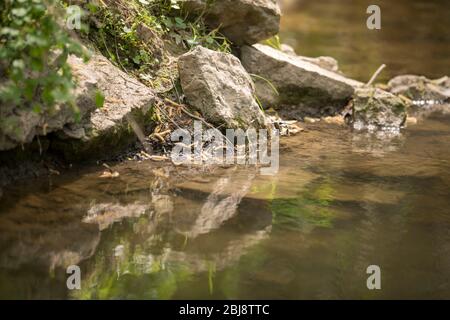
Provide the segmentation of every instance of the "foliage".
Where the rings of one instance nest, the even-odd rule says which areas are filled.
[[[195,46],[200,45],[216,50],[229,51],[230,45],[226,38],[219,34],[217,30],[208,30],[201,19],[193,21],[188,20],[187,15],[183,16],[182,11],[176,0],[155,0],[151,1],[141,0],[127,1],[126,7],[122,0],[106,6],[95,6],[91,4],[87,7],[91,15],[91,28],[89,36],[105,55],[124,69],[131,71],[135,70],[139,73],[145,73],[157,69],[161,63],[163,51],[158,40],[165,39],[173,42],[177,45],[189,49]],[[153,35],[152,39],[143,39],[139,32],[139,28],[143,26]]]
[[[183,11],[177,0],[104,0],[100,1],[91,1],[83,7],[86,13],[84,17],[87,28],[79,32],[81,36],[87,39],[117,66],[128,73],[132,74],[142,82],[160,92],[167,92],[177,84],[176,65],[172,56],[177,56],[198,45],[204,46],[216,51],[230,52],[230,42],[216,30],[210,30],[204,23],[202,17],[193,18]]]
[[[71,70],[67,63],[68,54],[86,57],[80,44],[70,36],[63,26],[66,16],[63,8],[58,0],[5,0],[0,3],[1,14],[0,45],[0,79],[4,79],[0,88],[0,102],[15,107],[31,108],[38,113],[53,112],[62,104],[68,104],[76,108],[73,97],[71,93],[74,87]],[[147,42],[140,38],[137,31],[140,25],[145,25],[155,34],[155,38],[168,40],[187,50],[198,45],[221,51],[230,51],[230,43],[216,30],[209,30],[204,24],[202,19],[190,20],[183,12],[176,0],[158,0],[106,1],[90,2],[84,5],[91,28],[79,30],[83,35],[88,31],[88,36],[103,53],[119,66],[128,71],[136,71],[136,75],[154,74],[162,62],[164,50],[156,45]],[[100,105],[103,98],[98,94],[95,101]]]
[[[280,50],[281,50],[281,43],[279,35],[276,35],[272,37],[264,41],[263,40],[263,44],[267,45],[275,49]]]
[[[80,45],[74,40],[69,35],[61,26],[61,21],[57,21],[57,17],[63,17],[62,10],[54,0],[3,0],[0,4],[1,13],[0,18],[0,78],[9,79],[2,84],[0,95],[0,103],[30,108],[37,112],[53,112],[58,104],[69,104],[76,109],[71,92],[74,86],[70,68],[66,62],[69,54],[86,57]]]

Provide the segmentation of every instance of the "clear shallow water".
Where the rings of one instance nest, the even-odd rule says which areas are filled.
[[[436,114],[405,131],[403,136],[388,142],[354,134],[343,128],[319,125],[309,127],[306,133],[282,140],[281,171],[275,176],[260,176],[251,168],[229,168],[200,173],[151,162],[127,163],[114,167],[121,175],[116,179],[100,179],[101,167],[83,169],[62,177],[42,179],[27,186],[16,186],[7,190],[0,205],[0,298],[97,298],[104,299],[127,298],[163,299],[176,298],[288,298],[450,298],[450,115]],[[76,263],[82,268],[82,290],[69,292],[66,288],[65,267]],[[366,267],[372,264],[380,265],[382,272],[382,291],[366,290]]]
[[[450,123],[449,106],[446,113],[431,113],[419,118],[419,124],[406,129],[402,136],[389,140],[355,134],[344,128],[320,124],[306,126],[308,131],[281,141],[280,172],[275,176],[261,176],[252,168],[220,168],[202,172],[155,162],[123,163],[113,168],[121,174],[116,180],[99,178],[104,168],[99,166],[72,171],[65,175],[29,181],[6,189],[0,201],[0,298],[60,298],[83,299],[93,298],[198,299],[230,298],[251,299],[269,298],[286,299],[362,298],[367,299],[390,298],[450,298]],[[410,56],[389,45],[390,53],[372,63],[375,68],[388,57],[412,72],[441,76],[447,66],[441,58],[442,38],[424,37],[423,42],[433,59],[418,57],[413,49]],[[352,60],[345,60],[334,54],[344,50],[340,42],[322,43],[307,42],[306,49],[339,58],[342,68],[353,76],[362,75],[369,69],[359,50],[347,50],[342,56]],[[82,272],[82,290],[67,291],[65,267],[72,264],[80,265]],[[380,265],[382,273],[382,291],[369,291],[366,287],[366,267],[372,264]],[[303,14],[313,16],[318,5],[310,3]],[[436,3],[437,15],[441,16],[447,7]],[[360,40],[364,46],[372,46],[363,36]],[[348,19],[350,27],[359,28],[354,20]],[[400,31],[405,39],[410,35],[409,30]],[[326,22],[320,34],[327,34]],[[301,29],[294,37],[303,38]]]

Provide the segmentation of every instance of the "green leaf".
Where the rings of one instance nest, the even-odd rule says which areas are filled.
[[[27,9],[23,8],[16,8],[11,10],[12,14],[18,17],[24,17],[27,13]]]

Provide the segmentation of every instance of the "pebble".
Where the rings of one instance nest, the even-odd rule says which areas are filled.
[[[304,122],[307,123],[315,123],[320,121],[321,120],[317,118],[305,117],[304,118]]]
[[[324,118],[323,120],[328,124],[332,124],[343,125],[345,124],[345,118],[339,115],[337,116],[329,116]]]
[[[413,125],[417,124],[418,121],[417,118],[408,116],[406,120],[406,124],[409,125]]]

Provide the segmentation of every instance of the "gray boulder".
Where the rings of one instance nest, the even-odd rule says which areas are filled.
[[[74,108],[67,105],[59,105],[55,106],[54,110],[50,110],[40,113],[35,112],[28,106],[1,105],[0,110],[0,151],[8,150],[31,142],[37,136],[44,136],[52,132],[63,129],[66,125],[76,123]],[[96,108],[95,99],[96,89],[91,77],[82,70],[78,70],[79,79],[80,78],[76,87],[74,93],[79,111],[82,116]],[[77,71],[75,71],[75,79],[77,76]]]
[[[402,99],[386,91],[376,88],[366,87],[368,88],[360,88],[356,90],[353,101],[352,125],[355,130],[366,130],[373,132],[383,130],[381,131],[399,132],[400,128],[404,125],[407,117],[406,108],[405,104]]]
[[[424,102],[424,104],[434,104],[446,102],[450,100],[450,79],[446,77],[434,80],[430,80],[423,76],[409,75],[402,75],[396,77],[389,81],[388,85],[389,91],[395,94],[401,94],[414,101],[419,102]]]
[[[52,139],[51,147],[60,150],[70,159],[79,158],[94,158],[103,155],[106,150],[110,154],[136,140],[136,136],[130,128],[129,119],[133,118],[136,122],[143,124],[150,117],[146,117],[155,99],[153,91],[113,65],[109,60],[99,54],[93,54],[90,60],[86,63],[80,58],[73,56],[69,56],[68,61],[76,83],[76,88],[74,93],[81,116],[81,121],[76,121],[73,110],[69,106],[61,105],[52,113],[38,114],[29,109],[17,110],[5,107],[0,108],[2,122],[11,123],[10,127],[0,126],[0,150],[11,149],[19,145],[31,142],[35,136],[44,136],[53,131],[59,139]],[[98,94],[104,95],[105,100],[102,108],[97,108],[95,101]]]
[[[127,146],[137,140],[136,134],[131,128],[137,125],[142,127],[149,124],[151,108],[156,99],[154,92],[149,88],[113,65],[110,61],[100,54],[94,54],[86,65],[81,59],[74,56],[69,57],[69,63],[78,82],[79,87],[89,86],[94,87],[97,92],[101,92],[105,98],[103,107],[86,114],[81,122],[68,124],[58,132],[60,139],[52,143],[53,147],[62,151],[67,158],[72,159],[96,158],[104,156],[105,152],[109,155],[120,152]],[[94,102],[87,99],[84,103],[89,104]]]
[[[186,10],[199,14],[204,14],[204,17],[209,26],[216,28],[220,27],[220,31],[236,45],[249,44],[253,44],[271,37],[279,32],[279,28],[281,13],[277,0],[222,0],[218,1],[202,0],[181,0]]]
[[[199,46],[189,52],[179,57],[178,65],[182,89],[186,97],[189,104],[197,109],[207,121],[217,125],[224,125],[228,128],[246,128],[250,126],[257,128],[266,126],[266,120],[255,99],[255,91],[253,82],[251,78],[245,70],[238,59],[234,55],[214,51]]]
[[[87,64],[75,56],[70,56],[68,61],[77,80],[77,85],[83,87],[89,85],[97,92],[101,92],[105,99],[103,107],[85,114],[80,123],[70,123],[66,125],[58,132],[60,139],[52,143],[53,147],[62,151],[69,158],[74,159],[95,158],[101,156],[107,151],[109,155],[119,151],[137,139],[136,135],[131,128],[136,123],[142,126],[148,124],[151,108],[156,98],[152,90],[116,67],[107,59],[99,54],[94,54]],[[83,108],[84,104],[89,105],[94,104],[92,94],[89,99],[80,100],[78,105]]]
[[[291,116],[296,118],[306,116],[319,116],[332,115],[343,109],[353,95],[355,89],[363,84],[347,78],[341,75],[323,68],[300,57],[285,53],[265,45],[256,44],[252,46],[244,46],[241,51],[241,60],[243,65],[249,73],[254,75],[255,83],[258,97],[265,108],[274,107],[284,111],[289,111]]]

